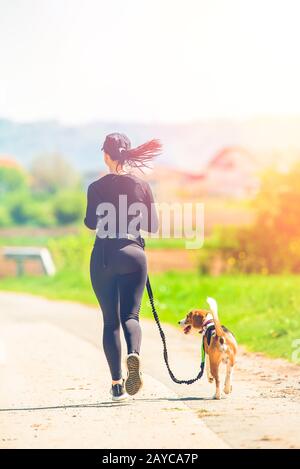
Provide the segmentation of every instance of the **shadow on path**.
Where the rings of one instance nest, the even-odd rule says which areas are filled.
[[[147,403],[158,402],[163,402],[165,401],[170,402],[177,401],[181,402],[190,401],[197,401],[212,400],[208,398],[191,397],[175,398],[163,398],[148,398],[134,399],[130,401],[122,402],[111,402],[111,401],[95,403],[85,404],[76,404],[52,406],[31,407],[13,408],[4,408],[0,409],[0,412],[30,411],[47,410],[67,409],[86,408],[107,408],[121,406],[127,406],[136,402],[143,402]]]

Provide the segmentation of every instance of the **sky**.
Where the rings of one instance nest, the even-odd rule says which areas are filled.
[[[300,30],[299,25],[300,1],[293,0],[0,0],[0,117],[26,122],[53,119],[69,125],[78,125],[97,120],[131,122],[191,122],[204,119],[225,118],[244,118],[264,115],[300,115]]]

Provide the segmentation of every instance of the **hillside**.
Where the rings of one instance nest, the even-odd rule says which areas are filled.
[[[300,148],[300,117],[298,118],[264,118],[241,121],[226,120],[209,121],[187,124],[156,124],[114,123],[96,122],[79,126],[67,126],[55,121],[50,121],[27,123],[18,123],[0,118],[0,154],[13,155],[23,166],[29,166],[35,156],[43,153],[60,152],[67,157],[80,172],[92,171],[99,167],[100,146],[106,134],[113,131],[119,131],[127,133],[132,139],[132,144],[137,145],[148,139],[155,137],[161,139],[164,145],[164,153],[161,158],[160,164],[198,171],[202,169],[210,158],[223,147],[229,145],[240,145],[252,152],[258,154],[262,153],[266,165],[271,161],[281,159],[280,151],[290,152],[288,158],[295,159]]]

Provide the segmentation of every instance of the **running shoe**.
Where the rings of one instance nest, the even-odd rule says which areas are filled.
[[[136,394],[141,388],[143,384],[140,368],[141,368],[140,356],[136,353],[130,353],[127,357],[126,361],[127,369],[127,377],[125,381],[125,388],[127,393],[132,396]]]
[[[112,385],[111,392],[113,402],[114,401],[122,401],[127,399],[128,398],[128,394],[126,392],[124,385],[124,379],[122,383],[123,384],[116,384]]]

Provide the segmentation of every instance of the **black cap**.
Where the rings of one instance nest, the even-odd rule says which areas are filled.
[[[108,135],[107,135],[104,142],[102,147],[101,150],[103,150],[107,153],[114,159],[118,159],[118,158],[120,154],[120,149],[129,150],[131,147],[131,143],[129,139],[125,134],[117,133],[112,133]]]

